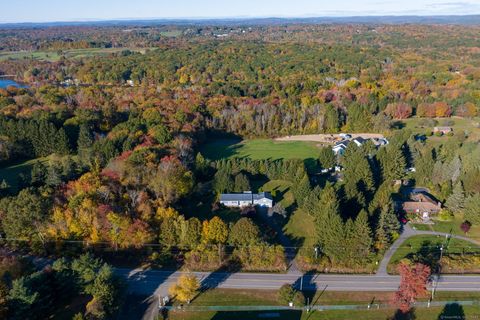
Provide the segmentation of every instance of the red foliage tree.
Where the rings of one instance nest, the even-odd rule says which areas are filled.
[[[472,224],[468,221],[464,221],[460,226],[461,230],[466,234],[469,232]]]
[[[385,113],[396,119],[405,119],[411,116],[412,114],[412,107],[409,105],[405,103],[391,103],[389,104],[388,104],[385,110]]]
[[[401,277],[401,280],[399,288],[394,297],[394,303],[399,306],[399,309],[404,313],[409,312],[411,304],[415,302],[417,298],[426,296],[428,293],[427,288],[427,284],[431,271],[429,266],[420,263],[412,264],[405,262],[401,262],[398,266],[398,271]]]

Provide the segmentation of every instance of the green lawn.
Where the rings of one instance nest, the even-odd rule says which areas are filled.
[[[270,192],[274,198],[274,203],[281,203],[282,206],[288,210],[295,202],[295,199],[291,190],[291,182],[282,180],[272,180],[262,185],[258,190],[260,192]]]
[[[20,174],[29,174],[31,169],[35,162],[39,161],[44,162],[48,161],[48,157],[33,159],[23,162],[7,166],[8,167],[0,167],[0,180],[1,182],[4,178],[11,187],[12,187],[13,191],[17,190]]]
[[[82,49],[62,50],[62,53],[58,55],[58,51],[34,51],[0,52],[0,61],[10,59],[16,60],[23,59],[30,59],[46,61],[54,62],[59,60],[62,55],[68,58],[78,58],[91,56],[98,55],[106,55],[127,50],[145,53],[146,49],[142,48],[90,48],[86,49]]]
[[[445,237],[426,235],[418,235],[407,239],[395,253],[389,263],[388,268],[389,273],[394,273],[396,265],[403,259],[408,259],[421,262],[436,268],[440,257],[440,249],[442,244],[446,244],[443,253],[445,258],[448,258],[450,255],[457,256],[464,254],[480,255],[480,248],[469,242],[463,240],[452,238],[446,241]],[[463,270],[464,272],[468,272],[468,270]]]
[[[314,236],[315,232],[315,226],[313,217],[309,215],[302,210],[298,209],[291,215],[289,221],[285,226],[284,231],[287,236],[293,240],[296,245],[302,245],[306,247],[313,247],[315,244],[315,240]]]
[[[480,140],[480,126],[479,128],[480,119],[479,117],[471,118],[472,119],[465,118],[461,118],[453,117],[451,118],[434,118],[437,122],[437,126],[442,126],[446,124],[453,128],[454,133],[461,133],[466,132],[469,134],[470,140]],[[427,130],[432,131],[434,126],[427,126],[423,124],[427,118],[420,118],[414,117],[400,121],[406,126],[404,127],[411,129],[414,133],[421,134],[425,134]],[[446,136],[439,137],[431,136],[428,140],[433,143],[440,143],[450,137]],[[454,122],[452,125],[448,125],[448,121]]]
[[[395,315],[395,308],[389,309],[353,311],[348,310],[303,312],[299,311],[276,311],[230,312],[197,311],[193,312],[172,310],[169,314],[169,319],[197,320],[212,319],[218,320],[229,319],[259,319],[275,315],[274,319],[291,319],[295,320],[318,319],[375,319],[384,320]],[[215,289],[201,294],[192,302],[192,306],[220,306],[224,305],[231,306],[241,305],[246,306],[257,306],[262,305],[275,306],[279,305],[276,291],[268,290],[249,290]],[[311,299],[315,305],[366,305],[372,302],[385,304],[392,300],[393,292],[324,292],[318,291]],[[479,293],[447,292],[437,292],[437,300],[447,301],[460,300],[478,300],[480,297]],[[431,308],[419,308],[413,312],[417,319],[437,319],[442,312],[443,307],[433,307]],[[478,315],[480,311],[480,306],[468,306],[450,313],[449,316],[458,316],[464,313],[467,317]]]
[[[200,152],[207,158],[211,160],[218,160],[223,158],[242,157],[248,157],[254,159],[297,159],[314,159],[318,158],[319,148],[312,142],[295,141],[279,142],[269,139],[240,140],[230,139],[217,139],[208,141],[200,147]]]
[[[468,233],[466,234],[459,228],[464,219],[456,214],[452,221],[442,221],[434,220],[434,225],[417,224],[413,224],[414,227],[419,230],[429,231],[433,231],[446,233],[450,233],[456,235],[466,236],[480,242],[480,225],[473,225]]]

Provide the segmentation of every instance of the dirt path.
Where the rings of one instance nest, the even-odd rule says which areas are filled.
[[[308,141],[324,143],[332,143],[344,139],[338,134],[314,134],[310,135],[295,135],[276,138],[273,140],[278,141]],[[365,139],[380,138],[384,138],[383,134],[369,133],[358,133],[356,134],[350,134],[352,138],[361,137]]]

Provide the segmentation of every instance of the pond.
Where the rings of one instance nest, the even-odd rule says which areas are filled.
[[[19,83],[15,81],[8,79],[0,79],[0,88],[7,88],[8,86],[12,86],[20,88],[27,88],[27,86]]]

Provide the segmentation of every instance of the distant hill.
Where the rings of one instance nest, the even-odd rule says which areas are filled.
[[[216,18],[194,19],[165,19],[167,18],[134,20],[122,19],[117,20],[81,21],[50,22],[40,23],[10,23],[0,24],[0,28],[22,28],[41,27],[64,26],[99,26],[158,25],[269,25],[292,24],[446,24],[469,25],[480,25],[480,15],[444,15],[440,16],[362,16],[340,17],[316,17],[294,18],[279,18],[275,17],[267,18]]]

